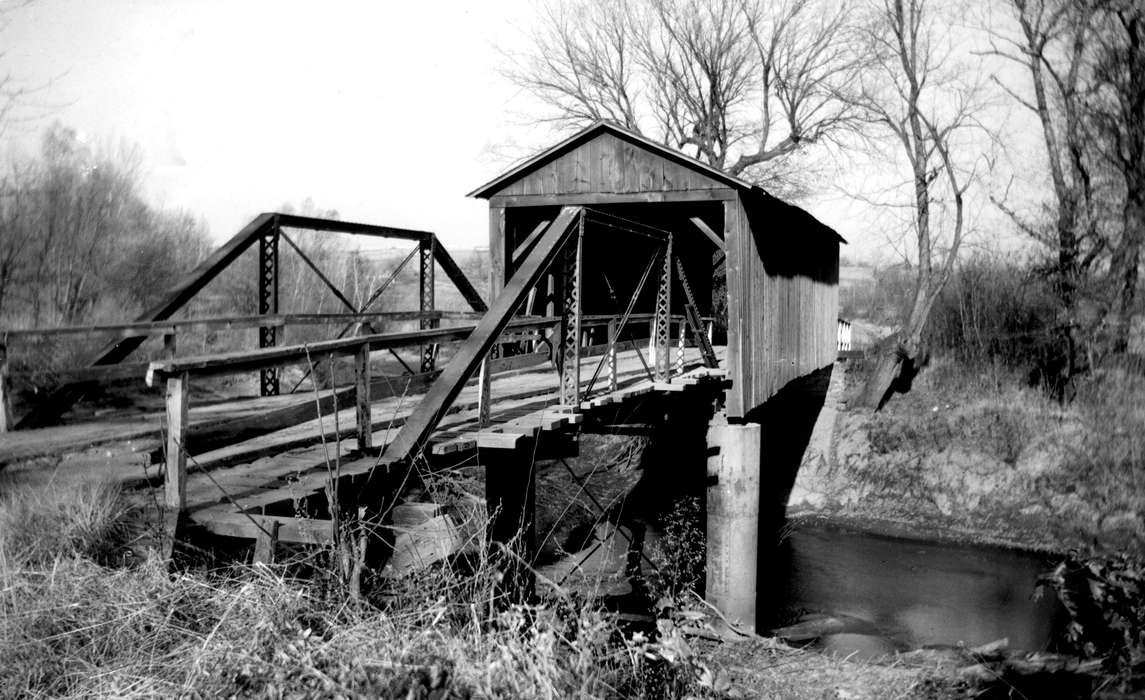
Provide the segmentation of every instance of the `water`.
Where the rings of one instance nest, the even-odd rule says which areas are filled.
[[[926,645],[979,645],[1008,637],[1011,648],[1034,651],[1048,648],[1060,618],[1060,607],[1049,591],[1038,599],[1033,596],[1036,577],[1053,566],[1047,556],[990,547],[919,542],[819,527],[802,527],[794,531],[779,550],[774,561],[761,568],[761,594],[759,609],[770,611],[761,622],[769,628],[804,620],[804,631],[820,631],[818,645],[835,651],[874,656],[887,651],[919,648]]]

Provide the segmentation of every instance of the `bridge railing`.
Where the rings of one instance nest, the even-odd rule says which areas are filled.
[[[148,386],[165,388],[166,441],[165,503],[170,508],[180,512],[186,500],[187,446],[190,431],[188,399],[192,380],[297,365],[309,365],[325,359],[353,356],[354,366],[355,435],[360,450],[372,450],[372,429],[370,352],[465,340],[476,326],[467,324],[452,327],[403,332],[373,334],[293,346],[152,361],[148,366],[145,379]],[[558,330],[560,319],[555,317],[521,317],[508,323],[498,340],[499,351],[490,354],[483,366],[478,402],[479,424],[487,426],[493,399],[487,379],[492,373],[556,360],[549,336]],[[582,327],[583,357],[612,353],[614,371],[618,336],[617,331],[619,316],[584,316]],[[678,316],[671,319],[680,328],[676,365],[683,371],[684,317]],[[629,321],[655,323],[656,314],[640,314],[630,316]],[[514,356],[503,356],[509,346],[527,345],[527,352]],[[598,343],[601,329],[608,331],[608,342]],[[609,383],[615,388],[614,374]]]
[[[280,368],[287,365],[311,365],[315,362],[336,357],[354,356],[354,401],[356,409],[356,435],[360,450],[370,450],[372,443],[369,355],[372,351],[420,346],[465,339],[475,327],[468,325],[404,332],[373,334],[306,344],[230,353],[155,361],[150,363],[146,375],[148,386],[165,386],[166,441],[165,500],[168,507],[180,511],[185,500],[187,457],[186,445],[189,432],[188,413],[188,397],[192,379]],[[550,328],[557,319],[524,319],[508,324],[513,332]]]
[[[837,348],[838,352],[850,352],[852,349],[852,324],[847,320],[839,318],[837,328]]]

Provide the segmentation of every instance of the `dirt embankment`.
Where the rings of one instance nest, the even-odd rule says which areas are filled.
[[[789,501],[789,515],[796,518],[822,517],[889,534],[946,538],[1057,550],[1073,547],[1111,551],[1145,551],[1145,476],[1142,472],[1145,423],[1138,401],[1110,394],[1110,388],[1126,385],[1116,377],[1099,378],[1104,386],[1085,387],[1074,404],[1063,406],[1007,376],[966,375],[965,368],[939,361],[919,378],[911,394],[896,397],[878,414],[848,407],[857,393],[862,367],[840,363],[834,370],[829,391]]]

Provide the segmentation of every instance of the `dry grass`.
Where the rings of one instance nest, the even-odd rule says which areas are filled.
[[[371,697],[503,698],[835,697],[837,687],[866,689],[856,697],[882,697],[888,688],[900,697],[921,680],[917,673],[831,659],[773,644],[763,655],[742,644],[703,648],[683,631],[684,623],[702,626],[694,611],[666,611],[655,632],[626,630],[591,600],[558,593],[542,605],[504,609],[492,604],[501,568],[478,547],[460,560],[427,568],[381,595],[355,602],[335,576],[320,572],[304,580],[288,575],[298,567],[237,566],[226,570],[173,573],[153,558],[124,567],[116,556],[127,511],[117,490],[99,485],[81,485],[53,490],[18,489],[0,500],[0,697]],[[308,555],[310,565],[331,559],[328,552]]]

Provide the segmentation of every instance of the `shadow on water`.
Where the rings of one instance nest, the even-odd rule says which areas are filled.
[[[997,548],[904,540],[818,527],[802,527],[788,532],[785,507],[814,427],[826,400],[832,372],[831,366],[791,383],[746,418],[762,426],[760,533],[757,627],[764,631],[797,622],[804,615],[808,636],[827,648],[873,656],[892,650],[962,642],[973,647],[1008,636],[1012,648],[1038,650],[1050,646],[1060,608],[1051,595],[1035,600],[1034,591],[1037,576],[1052,567],[1042,555]]]
[[[929,645],[980,645],[1006,637],[1012,648],[1032,651],[1049,648],[1060,620],[1060,607],[1052,597],[1033,598],[1037,576],[1052,567],[1045,556],[1005,549],[890,538],[818,526],[787,527],[786,503],[816,422],[825,403],[832,372],[830,366],[790,384],[746,418],[762,425],[760,532],[757,627],[762,632],[800,624],[801,638],[788,637],[792,642],[813,643],[833,652],[871,657]],[[614,567],[626,571],[631,592],[615,601],[621,609],[646,611],[651,604],[643,576],[649,573],[641,554],[661,535],[662,516],[681,498],[691,496],[703,503],[704,469],[692,467],[706,461],[706,429],[713,412],[711,402],[668,398],[643,404],[632,416],[614,416],[600,430],[614,431],[617,425],[640,426],[649,439],[638,483],[612,519],[628,533],[627,562],[622,552]]]

